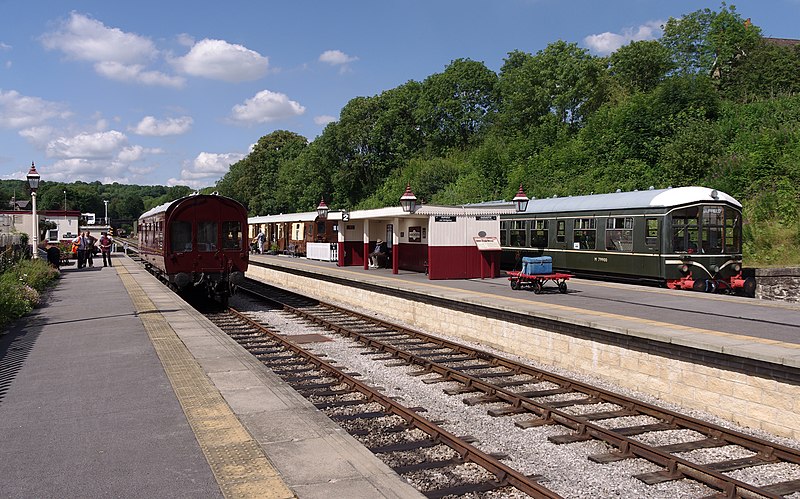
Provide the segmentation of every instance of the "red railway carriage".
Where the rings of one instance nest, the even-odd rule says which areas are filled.
[[[157,274],[173,288],[181,292],[202,290],[210,297],[225,303],[237,284],[243,279],[248,266],[247,225],[247,211],[239,202],[223,196],[194,194],[156,207],[141,215],[138,221],[138,227],[140,254],[150,270]]]

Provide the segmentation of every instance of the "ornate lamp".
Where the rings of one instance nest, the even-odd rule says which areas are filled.
[[[324,201],[324,198],[321,198],[321,200],[316,210],[319,218],[323,219],[327,218],[328,212],[329,212],[329,208]]]
[[[529,199],[525,193],[521,183],[519,189],[515,197],[511,200],[515,203],[517,212],[522,212],[526,211],[528,205]]]
[[[417,199],[410,187],[410,184],[407,184],[406,190],[400,199],[400,204],[404,212],[408,213],[412,213],[415,211],[417,203]]]

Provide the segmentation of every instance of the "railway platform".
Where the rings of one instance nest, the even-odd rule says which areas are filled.
[[[420,497],[419,493],[269,371],[253,357],[133,261],[121,256],[112,268],[64,269],[59,284],[47,293],[42,306],[0,335],[0,489],[3,497],[257,497],[261,498],[320,497]]]
[[[796,439],[800,438],[800,310],[798,305],[739,297],[570,278],[566,294],[553,285],[539,293],[512,289],[507,278],[430,281],[423,273],[337,266],[333,263],[253,254],[247,276],[299,292],[383,314],[433,333],[442,333],[555,366],[595,375],[624,387],[639,390],[669,402],[710,413],[745,426]]]

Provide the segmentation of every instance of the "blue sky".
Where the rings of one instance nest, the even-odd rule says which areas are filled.
[[[512,49],[535,53],[558,39],[576,43],[597,55],[605,55],[631,40],[656,39],[665,20],[707,7],[719,11],[720,2],[644,0],[527,0],[281,1],[126,1],[0,0],[0,179],[23,178],[33,160],[44,180],[169,185],[210,186],[228,171],[228,166],[245,156],[259,138],[275,130],[288,129],[313,140],[352,97],[375,95],[410,80],[420,81],[459,58],[478,60],[497,72]],[[800,0],[749,0],[729,3],[771,37],[800,38]]]

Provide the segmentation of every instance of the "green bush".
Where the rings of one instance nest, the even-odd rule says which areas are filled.
[[[22,260],[10,269],[10,273],[14,274],[20,282],[29,286],[41,293],[54,279],[59,277],[59,271],[50,266],[47,262],[41,259]]]
[[[0,328],[30,312],[40,301],[40,293],[59,276],[59,272],[48,265],[46,261],[39,259],[35,260],[22,260],[13,265],[5,272],[0,275]]]

